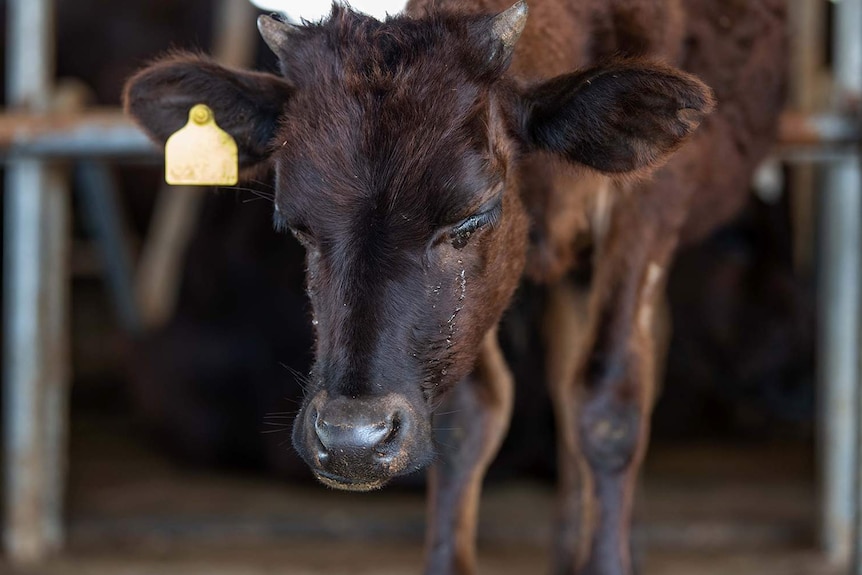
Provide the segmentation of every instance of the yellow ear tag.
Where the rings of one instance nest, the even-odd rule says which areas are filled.
[[[236,185],[238,181],[238,149],[235,140],[216,124],[213,111],[206,105],[198,104],[190,110],[188,123],[168,139],[165,148],[166,171],[165,176],[166,182],[171,185],[212,186],[229,186]]]

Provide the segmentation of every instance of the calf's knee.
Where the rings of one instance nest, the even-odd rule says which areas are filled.
[[[582,452],[592,470],[597,473],[608,474],[620,473],[629,467],[637,454],[640,442],[642,415],[639,406],[634,398],[622,398],[612,392],[592,394],[588,392],[589,397],[581,404],[577,420],[578,424],[577,432]]]

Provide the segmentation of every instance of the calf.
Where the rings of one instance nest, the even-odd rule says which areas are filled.
[[[535,0],[529,25],[525,1],[506,9],[499,1],[414,0],[404,14],[382,22],[337,5],[323,22],[295,26],[265,15],[259,19],[260,32],[281,63],[281,76],[226,69],[199,55],[175,54],[132,77],[125,94],[127,110],[160,143],[185,124],[190,107],[203,101],[238,142],[243,169],[270,168],[275,172],[275,226],[291,232],[307,250],[307,286],[317,338],[308,391],[294,427],[294,446],[323,483],[340,489],[369,490],[435,461],[434,412],[446,396],[455,404],[453,446],[437,459],[432,470],[426,573],[475,573],[474,539],[481,481],[505,434],[513,400],[512,381],[496,341],[495,329],[523,275],[548,283],[552,293],[546,325],[549,382],[558,415],[561,499],[554,572],[611,575],[632,573],[629,538],[634,485],[646,447],[660,347],[660,315],[664,278],[678,243],[709,231],[741,205],[752,170],[773,138],[782,85],[782,6],[778,0],[717,3],[711,0]],[[590,268],[591,289],[569,282],[567,273],[577,267]],[[713,116],[714,96],[704,82],[672,65],[702,74],[718,91],[721,107]]]

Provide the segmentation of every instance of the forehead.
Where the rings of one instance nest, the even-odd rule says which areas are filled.
[[[446,212],[482,193],[494,175],[493,157],[487,139],[489,87],[471,76],[464,62],[464,48],[456,23],[432,18],[417,20],[398,18],[382,22],[336,8],[328,21],[301,29],[290,55],[282,62],[286,78],[298,89],[286,109],[280,135],[281,148],[278,156],[279,188],[288,190],[290,204],[315,203],[324,196],[329,203],[346,208],[371,200],[399,209],[424,207]]]
[[[406,76],[418,71],[434,70],[439,74],[455,70],[455,60],[470,58],[470,29],[475,26],[475,17],[434,12],[418,19],[403,15],[381,21],[334,4],[330,17],[318,23],[307,23],[303,26],[295,28],[290,38],[290,50],[282,56],[283,73],[289,79],[298,85],[319,84],[335,76],[350,86],[386,88],[402,84]]]

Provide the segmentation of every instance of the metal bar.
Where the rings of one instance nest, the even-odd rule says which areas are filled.
[[[862,128],[858,116],[847,114],[805,114],[790,112],[785,112],[781,118],[779,128],[779,144],[786,146],[839,145],[852,144],[862,142]]]
[[[48,0],[9,0],[7,62],[8,75],[7,98],[11,106],[27,108],[37,111],[45,111],[48,105],[54,73],[54,46],[52,33],[54,20],[53,3]]]
[[[134,156],[158,157],[158,148],[152,144],[136,125],[119,110],[101,110],[97,109],[79,113],[54,113],[42,114],[22,113],[0,114],[0,151],[16,157],[22,155],[46,157],[111,157]],[[862,142],[862,128],[857,117],[849,114],[814,114],[810,115],[788,112],[781,117],[779,143],[786,147],[840,146]]]
[[[61,545],[63,537],[61,517],[66,417],[65,408],[67,364],[66,315],[67,291],[65,265],[68,242],[68,195],[62,174],[39,160],[22,158],[10,165],[6,173],[5,240],[4,276],[5,332],[4,416],[6,457],[6,527],[4,540],[9,558],[14,562],[26,562],[40,559]],[[8,0],[8,100],[11,106],[25,108],[36,113],[45,111],[51,92],[53,74],[53,3],[49,0]]]
[[[862,99],[862,39],[859,32],[862,28],[862,0],[845,0],[839,12],[839,21],[837,31],[840,41],[840,53],[836,55],[836,68],[840,90],[845,100],[858,108]],[[855,416],[856,431],[855,435],[856,451],[855,468],[849,473],[849,479],[854,481],[854,498],[849,499],[855,510],[855,522],[851,527],[856,531],[851,533],[850,551],[854,563],[851,572],[857,575],[862,575],[862,393],[859,389],[860,355],[859,342],[857,338],[855,354],[857,371],[856,390]],[[862,195],[862,154],[857,159],[853,176],[856,181],[849,182],[858,195]],[[862,320],[857,309],[857,337],[862,324]],[[859,248],[858,242],[854,247]]]
[[[818,378],[821,383],[821,443],[823,503],[822,532],[822,545],[830,559],[838,564],[849,560],[854,522],[854,490],[857,383],[859,372],[857,362],[859,346],[859,283],[861,279],[859,254],[862,201],[857,158],[852,157],[836,164],[827,173],[826,189],[820,194],[822,219],[820,224],[821,236],[820,294],[819,369]]]
[[[158,150],[133,122],[119,110],[93,110],[83,113],[58,113],[38,114],[16,113],[0,115],[0,151],[16,156],[24,155],[46,157],[75,157],[96,156],[100,157],[143,156],[156,157]]]
[[[110,292],[118,318],[126,331],[137,335],[141,329],[141,320],[138,308],[133,278],[134,274],[133,260],[125,231],[122,225],[122,211],[117,200],[118,188],[116,180],[110,169],[103,161],[88,160],[80,163],[77,172],[77,176],[80,183],[81,211],[91,232],[97,241],[106,273]]]
[[[843,162],[858,155],[859,151],[857,147],[840,147],[832,148],[820,146],[811,146],[809,147],[778,147],[772,154],[782,162],[791,165],[810,165],[815,164],[826,165]],[[813,191],[815,197],[820,185]],[[816,213],[816,210],[812,207],[812,211]]]
[[[829,558],[837,564],[848,565],[853,554],[856,510],[855,480],[857,472],[857,433],[859,422],[859,394],[860,292],[862,273],[859,249],[862,238],[862,182],[859,159],[855,157],[832,165],[826,174],[826,190],[821,195],[823,218],[821,225],[822,245],[821,261],[819,354],[821,403],[821,443],[823,500],[822,511],[822,544]],[[834,101],[837,109],[846,110],[858,104],[858,96],[862,90],[862,38],[859,33],[862,23],[862,0],[843,0],[834,4]]]
[[[47,437],[44,415],[48,374],[46,363],[43,359],[44,341],[47,337],[46,292],[42,266],[47,244],[43,231],[45,226],[43,219],[49,176],[38,161],[21,161],[7,172],[6,184],[5,229],[5,272],[6,296],[4,414],[6,450],[6,523],[5,542],[9,556],[14,561],[34,560],[43,556],[51,545],[47,525],[53,521],[48,515],[46,498],[48,470],[44,447]]]

